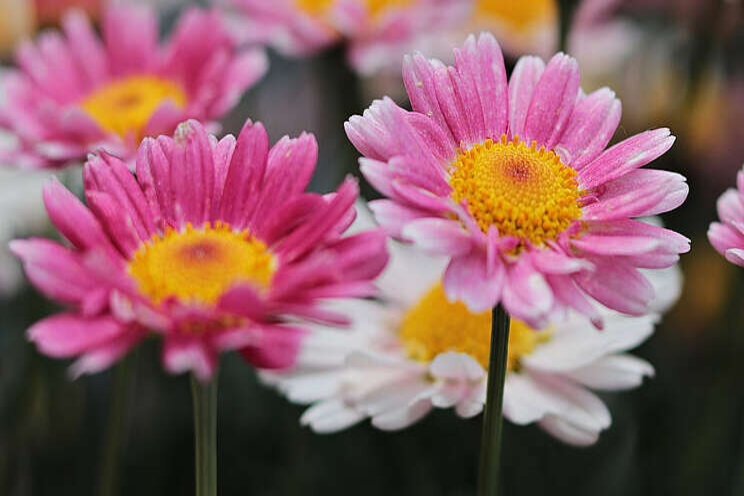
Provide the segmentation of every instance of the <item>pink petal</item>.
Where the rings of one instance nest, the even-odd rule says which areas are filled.
[[[495,264],[489,273],[485,252],[474,250],[468,254],[452,258],[445,271],[443,279],[444,289],[450,301],[462,301],[467,305],[471,312],[478,313],[492,309],[498,302],[505,284],[505,269],[501,263]]]
[[[581,288],[598,301],[609,308],[631,315],[642,315],[647,312],[648,305],[654,296],[654,288],[636,268],[610,260],[591,260],[596,266],[596,270],[590,274],[580,273],[573,278]]]
[[[436,69],[441,63],[427,60],[421,53],[417,52],[413,56],[404,56],[403,67],[403,80],[410,99],[413,111],[430,117],[447,136],[451,142],[455,143],[438,102],[436,90],[436,80],[434,74]]]
[[[171,163],[178,166],[170,168],[171,184],[179,210],[183,212],[183,221],[199,226],[209,219],[212,207],[215,178],[215,170],[211,146],[205,129],[198,121],[190,120],[179,125],[174,135],[175,147]]]
[[[259,327],[260,334],[257,345],[242,349],[241,353],[245,360],[258,368],[277,370],[290,368],[295,362],[298,355],[302,338],[305,334],[304,330],[288,326],[268,325]]]
[[[43,192],[43,198],[45,206],[52,222],[62,235],[66,238],[76,247],[82,249],[98,246],[110,246],[109,240],[98,221],[76,196],[69,191],[55,178],[45,185]]]
[[[526,118],[535,88],[545,69],[545,64],[539,57],[531,56],[525,56],[520,58],[515,66],[509,81],[509,130],[511,136],[523,136]]]
[[[669,129],[662,128],[635,135],[609,148],[598,157],[581,169],[578,176],[578,182],[583,189],[591,189],[616,179],[651,162],[666,152],[674,144],[675,137],[670,135]]]
[[[472,245],[471,239],[467,231],[456,221],[439,218],[426,218],[408,223],[403,229],[401,234],[406,239],[411,241],[426,252],[436,255],[463,256],[470,252]]]
[[[579,90],[579,69],[576,60],[564,54],[559,53],[552,58],[536,85],[525,121],[523,140],[528,143],[535,141],[549,149],[558,143],[566,129],[571,115],[573,111]]]
[[[507,266],[502,298],[502,302],[505,308],[511,315],[524,321],[534,328],[539,329],[543,327],[547,316],[553,305],[553,298],[552,291],[542,275],[533,268],[527,257],[522,257],[518,261]]]
[[[61,313],[46,318],[33,325],[28,331],[28,338],[36,344],[40,352],[52,357],[59,358],[69,357],[81,354],[99,347],[131,331],[128,327],[120,323],[111,316],[103,316],[92,318],[83,318],[71,313]]]

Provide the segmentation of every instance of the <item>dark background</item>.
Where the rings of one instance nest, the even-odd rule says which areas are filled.
[[[679,304],[667,315],[653,337],[636,352],[656,366],[657,375],[637,390],[603,396],[613,413],[613,424],[594,447],[580,449],[563,445],[533,426],[517,427],[507,423],[504,434],[504,495],[569,495],[744,495],[744,335],[742,270],[725,262],[709,245],[704,234],[715,216],[715,199],[733,180],[744,156],[729,156],[711,163],[683,143],[690,137],[687,125],[706,71],[719,62],[731,82],[741,79],[741,28],[723,37],[718,29],[723,3],[710,0],[690,19],[670,10],[631,12],[629,18],[647,28],[652,37],[656,29],[676,29],[686,34],[669,55],[676,79],[686,78],[681,104],[647,123],[633,126],[624,121],[615,139],[661,124],[669,125],[680,140],[655,166],[686,174],[691,192],[685,206],[664,217],[666,224],[693,239],[692,252],[681,259],[686,288]],[[120,436],[122,457],[117,486],[121,495],[188,495],[194,492],[191,401],[188,377],[166,375],[160,366],[159,345],[152,339],[127,359],[135,371],[128,377],[119,368],[70,382],[66,374],[68,363],[43,357],[25,340],[25,328],[56,309],[28,288],[10,300],[0,300],[0,495],[96,495],[106,470],[106,448]],[[226,355],[221,362],[219,408],[219,490],[226,495],[360,494],[463,495],[474,494],[481,419],[461,420],[450,411],[438,411],[402,433],[382,433],[365,424],[335,435],[315,435],[297,423],[302,410],[258,384],[254,371],[236,355]],[[362,112],[374,95],[344,65],[340,49],[313,58],[288,61],[273,53],[269,74],[225,121],[225,131],[236,133],[247,116],[264,122],[273,141],[306,130],[316,133],[322,153],[311,188],[324,192],[335,188],[346,173],[355,173],[357,155],[344,136],[342,124],[350,114]],[[728,131],[734,136],[724,149],[734,150],[744,142],[744,122],[714,113],[715,138]],[[112,395],[114,383],[127,385],[125,401]],[[574,2],[562,2],[564,20],[569,18]],[[740,103],[724,91],[724,108]]]

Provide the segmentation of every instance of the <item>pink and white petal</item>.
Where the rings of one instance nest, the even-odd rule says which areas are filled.
[[[549,249],[541,249],[539,250],[530,250],[529,254],[533,267],[538,271],[544,274],[569,274],[585,270],[589,270],[594,269],[592,265],[584,259],[573,257],[555,250]]]
[[[744,249],[732,248],[725,251],[725,258],[730,262],[740,266],[744,266]]]
[[[628,354],[619,354],[604,357],[584,367],[570,371],[567,375],[576,381],[595,390],[614,391],[630,389],[640,386],[645,377],[654,377],[654,367],[646,361]]]
[[[468,232],[463,229],[459,222],[442,218],[428,218],[411,221],[401,230],[402,237],[412,242],[426,252],[433,255],[463,256],[469,253],[472,247],[472,242]]]
[[[403,62],[403,80],[414,112],[430,117],[452,142],[456,146],[457,144],[447,124],[437,98],[435,71],[443,65],[439,62],[427,60],[421,53],[417,52],[410,56],[406,55]]]
[[[684,253],[690,250],[690,240],[686,237],[674,231],[658,226],[649,223],[642,220],[626,219],[620,219],[609,222],[585,222],[586,232],[595,235],[618,236],[644,236],[658,240],[661,246],[671,252],[678,253]]]
[[[371,201],[368,205],[376,220],[385,230],[389,235],[399,239],[403,239],[402,231],[407,224],[417,219],[431,218],[431,213],[424,210],[414,208],[389,200],[382,199]]]
[[[429,371],[432,377],[445,380],[466,381],[476,381],[486,378],[486,372],[480,364],[471,356],[465,353],[451,352],[445,352],[437,355],[431,363],[429,367]]]
[[[585,233],[578,237],[570,240],[571,246],[580,252],[587,253],[594,256],[623,256],[640,255],[652,252],[661,247],[661,242],[654,238],[642,236],[608,236]]]
[[[471,312],[478,313],[492,309],[500,299],[505,288],[506,269],[500,261],[489,270],[485,251],[477,250],[472,250],[469,254],[453,257],[445,270],[443,281],[444,289],[450,301],[462,301],[467,305]]]
[[[268,159],[269,143],[268,135],[262,123],[254,123],[248,120],[244,125],[237,139],[235,147],[230,160],[220,199],[220,217],[232,225],[239,226],[243,225],[258,206],[259,196],[264,179]]]
[[[556,149],[562,150],[562,154],[565,163],[576,170],[580,170],[598,156],[605,148],[610,141],[616,130],[621,118],[621,102],[615,97],[615,93],[608,88],[601,88],[577,103],[567,128]]]
[[[710,226],[707,234],[710,242],[718,252],[725,256],[730,249],[740,249],[744,248],[744,235],[737,230],[727,225],[716,222],[712,222]]]
[[[82,354],[70,367],[70,376],[75,379],[85,374],[92,374],[105,370],[119,360],[135,346],[145,338],[146,332],[133,328],[128,332],[124,333],[104,344]]]
[[[684,177],[679,174],[666,171],[647,169],[633,171],[610,183],[606,183],[595,190],[595,194],[599,197],[598,201],[582,208],[585,220],[621,220],[628,217],[639,217],[656,215],[674,209],[683,203],[687,196],[689,188]]]
[[[205,340],[199,337],[185,336],[181,334],[173,334],[165,337],[163,347],[163,364],[167,371],[174,374],[192,372],[202,382],[208,382],[212,377],[217,366],[217,354],[215,350],[210,349]]]
[[[558,53],[550,60],[535,87],[532,98],[525,120],[523,140],[528,143],[535,141],[551,150],[560,140],[567,127],[579,93],[579,70],[577,61],[566,54]]]
[[[604,325],[603,319],[596,306],[588,300],[586,296],[577,286],[570,275],[564,275],[546,274],[546,280],[552,289],[555,300],[559,303],[575,310],[588,318],[595,328],[599,329],[603,329]]]
[[[507,266],[502,298],[502,302],[506,310],[515,317],[525,321],[532,327],[538,329],[543,328],[548,314],[552,308],[554,300],[552,292],[543,275],[534,268],[526,257],[522,257],[516,263],[512,263]]]
[[[735,222],[744,223],[744,200],[738,190],[734,189],[729,189],[719,197],[716,204],[718,216],[720,220],[726,223],[733,223]]]
[[[526,118],[535,88],[545,69],[545,64],[539,57],[533,56],[525,56],[520,58],[515,66],[509,81],[509,85],[508,89],[509,93],[509,131],[510,137],[519,136],[523,136]]]
[[[607,149],[595,159],[580,170],[577,179],[580,186],[584,189],[588,190],[619,178],[651,162],[669,150],[675,141],[675,137],[671,135],[669,128],[660,128],[635,135]]]
[[[579,274],[574,277],[574,281],[591,296],[604,305],[620,312],[632,315],[642,315],[647,312],[649,303],[654,297],[654,289],[645,277],[634,267],[619,262],[610,258],[606,260],[593,259],[592,261],[596,266],[596,272],[589,274]]]

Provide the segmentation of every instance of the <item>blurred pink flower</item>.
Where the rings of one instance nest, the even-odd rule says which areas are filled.
[[[317,161],[317,142],[307,133],[296,139],[282,138],[271,150],[263,125],[248,122],[237,139],[229,135],[219,141],[194,120],[180,124],[174,137],[145,138],[138,151],[136,179],[124,162],[105,153],[91,156],[84,168],[86,207],[57,181],[47,184],[43,198],[52,222],[72,246],[41,238],[13,241],[10,248],[23,262],[28,279],[47,296],[73,308],[42,320],[27,331],[42,353],[55,357],[78,357],[71,371],[75,375],[99,371],[111,365],[150,333],[163,337],[163,366],[172,373],[192,371],[204,381],[214,373],[220,351],[239,349],[247,361],[261,368],[283,368],[293,364],[303,332],[299,319],[344,324],[344,317],[318,307],[319,299],[366,296],[373,292],[372,280],[386,265],[385,237],[379,229],[342,237],[355,216],[354,203],[359,191],[354,180],[346,180],[333,195],[304,193]]]
[[[28,42],[17,50],[18,70],[8,71],[2,82],[8,99],[0,108],[0,127],[15,135],[17,142],[15,147],[0,157],[5,163],[34,168],[63,166],[71,161],[82,160],[88,152],[101,149],[127,160],[131,160],[142,137],[172,132],[177,124],[188,117],[207,121],[221,117],[234,105],[245,90],[264,74],[268,65],[263,50],[237,50],[217,11],[189,10],[182,16],[171,39],[159,45],[157,20],[150,9],[121,4],[111,6],[103,13],[102,26],[103,40],[97,37],[85,16],[79,12],[70,12],[63,21],[64,38],[59,32],[43,33],[35,44]]]
[[[241,14],[236,31],[238,38],[250,37],[248,41],[264,40],[284,53],[292,55],[310,55],[341,41],[348,42],[348,61],[354,69],[363,74],[369,74],[390,66],[399,66],[402,56],[420,36],[439,32],[463,19],[470,7],[470,0],[279,0],[272,2],[260,0],[230,0]]]
[[[369,203],[378,220],[394,237],[411,242],[431,253],[451,258],[442,282],[449,299],[464,301],[473,312],[482,312],[500,303],[515,317],[538,329],[545,325],[551,313],[570,307],[590,317],[598,327],[602,321],[586,295],[611,308],[630,315],[643,315],[655,291],[637,268],[666,268],[677,262],[679,253],[689,251],[689,240],[675,232],[632,219],[669,211],[683,203],[689,190],[683,176],[667,171],[639,169],[669,150],[675,138],[664,128],[638,134],[605,150],[620,120],[621,104],[607,87],[585,96],[581,90],[578,64],[570,57],[558,53],[547,65],[537,57],[520,58],[508,84],[500,47],[492,36],[484,33],[477,40],[472,35],[455,54],[455,68],[417,54],[405,58],[403,76],[413,111],[405,111],[389,99],[375,101],[363,116],[353,116],[346,124],[347,135],[363,156],[359,167],[369,182],[387,198]]]
[[[721,221],[711,223],[708,233],[708,238],[715,249],[723,255],[730,262],[740,266],[744,266],[744,168],[737,173],[737,189],[730,188],[718,199],[717,206],[718,215]]]

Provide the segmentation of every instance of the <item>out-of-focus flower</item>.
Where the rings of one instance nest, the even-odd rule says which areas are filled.
[[[471,314],[462,303],[450,303],[442,289],[441,278],[447,259],[426,256],[412,248],[390,243],[391,263],[378,281],[381,290],[380,301],[340,301],[333,307],[354,317],[351,332],[342,332],[318,325],[303,343],[296,367],[285,374],[267,373],[262,376],[295,402],[312,405],[303,415],[301,421],[317,432],[334,432],[371,417],[373,426],[387,430],[406,428],[436,407],[453,408],[461,418],[480,414],[485,400],[491,325],[491,313]],[[588,389],[623,390],[639,386],[643,377],[653,375],[653,367],[645,361],[625,353],[643,342],[651,333],[661,313],[679,297],[681,275],[676,267],[648,274],[659,293],[648,316],[627,317],[603,308],[597,310],[607,319],[604,332],[597,332],[585,317],[572,312],[566,320],[555,321],[542,330],[534,330],[519,320],[512,320],[504,401],[504,416],[517,424],[537,423],[547,431],[567,443],[585,445],[595,442],[600,432],[610,426],[610,414],[603,402]]]
[[[469,0],[281,0],[274,2],[267,2],[260,0],[230,0],[241,14],[236,31],[238,38],[250,37],[247,41],[265,40],[283,52],[292,55],[306,55],[315,53],[340,41],[348,43],[348,59],[353,68],[363,74],[371,74],[383,68],[393,66],[398,67],[403,54],[418,41],[418,37],[441,32],[462,20],[470,7]]]
[[[713,247],[730,262],[740,266],[744,266],[744,168],[737,173],[737,189],[730,188],[718,199],[717,206],[718,215],[721,222],[712,222],[708,231],[708,237]]]
[[[104,1],[102,0],[33,0],[35,7],[37,22],[41,25],[56,25],[61,21],[65,12],[71,9],[79,9],[85,12],[89,16],[93,18],[98,18]]]
[[[492,0],[475,0],[472,14],[464,34],[483,30],[492,32],[500,42],[505,52],[509,55],[517,56],[527,53],[533,53],[546,58],[555,52],[558,46],[559,16],[559,10],[556,0],[534,0],[514,1]]]
[[[379,222],[395,237],[413,243],[432,254],[450,257],[443,281],[444,290],[451,301],[464,301],[472,312],[482,312],[502,303],[509,313],[536,329],[544,327],[553,312],[571,308],[590,317],[598,327],[603,319],[587,296],[613,309],[631,315],[644,315],[655,291],[638,268],[664,268],[673,265],[689,247],[689,240],[678,233],[632,219],[665,212],[682,204],[689,190],[683,176],[667,171],[639,169],[667,151],[675,139],[666,128],[635,135],[605,150],[620,120],[621,107],[613,92],[605,88],[588,95],[581,93],[577,61],[559,53],[547,65],[537,57],[520,58],[508,83],[499,45],[491,35],[470,38],[455,54],[456,67],[449,67],[416,54],[405,59],[403,79],[414,111],[407,112],[388,99],[375,101],[363,116],[353,116],[346,124],[347,135],[361,153],[360,169],[371,184],[388,198],[369,203]]]
[[[297,318],[343,323],[344,317],[317,306],[320,298],[367,296],[373,291],[372,281],[387,263],[384,234],[378,230],[342,237],[355,216],[353,205],[359,189],[353,180],[345,181],[336,193],[325,196],[303,192],[312,174],[317,158],[317,143],[312,135],[304,134],[296,139],[284,138],[269,150],[268,136],[262,125],[247,123],[237,139],[229,135],[218,142],[195,120],[180,124],[174,137],[146,138],[138,150],[136,179],[124,162],[105,153],[91,156],[84,168],[86,207],[56,181],[44,189],[44,201],[52,222],[72,246],[39,238],[13,241],[10,248],[22,260],[28,278],[44,295],[73,307],[36,323],[27,333],[42,353],[55,357],[79,357],[71,369],[74,375],[99,371],[109,366],[150,333],[163,337],[163,366],[172,373],[192,371],[204,381],[213,375],[220,351],[237,349],[256,367],[281,368],[293,364],[303,331]]]
[[[0,157],[4,163],[34,168],[63,166],[71,161],[83,159],[88,152],[101,149],[130,161],[142,137],[172,132],[177,124],[188,117],[208,121],[220,117],[234,105],[243,92],[265,73],[267,63],[264,52],[257,49],[237,50],[218,12],[191,9],[184,14],[169,41],[159,46],[157,21],[152,10],[139,6],[117,4],[109,7],[102,16],[103,41],[97,37],[85,16],[78,12],[69,13],[64,20],[64,37],[58,32],[44,33],[35,44],[25,43],[17,52],[18,70],[12,70],[2,79],[7,99],[0,109],[0,127],[15,135],[17,145]]]
[[[35,15],[32,3],[28,0],[0,0],[0,58],[11,53],[17,42],[30,35],[35,27]]]

